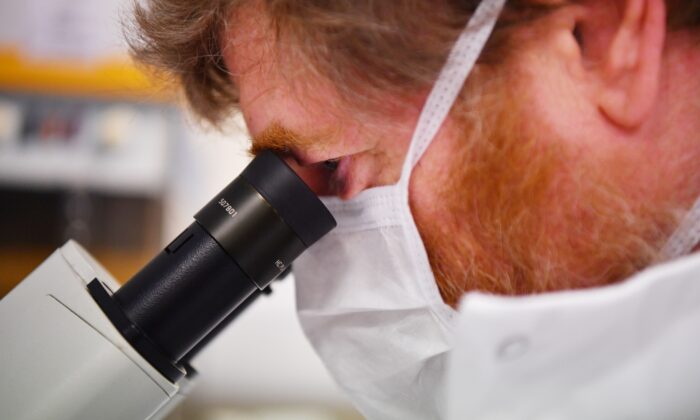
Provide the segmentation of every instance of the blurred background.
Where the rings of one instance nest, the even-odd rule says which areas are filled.
[[[192,221],[192,215],[241,171],[247,162],[248,137],[241,118],[233,115],[223,132],[207,130],[192,121],[163,86],[146,78],[129,60],[122,34],[122,21],[128,18],[131,0],[0,0],[0,298],[67,239],[77,239],[119,280],[124,282]],[[360,418],[340,393],[301,333],[294,310],[294,282],[291,276],[275,285],[273,294],[259,300],[193,361],[201,376],[188,398],[169,418],[174,419],[264,419],[347,420]]]

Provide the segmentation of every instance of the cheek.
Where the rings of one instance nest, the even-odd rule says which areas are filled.
[[[455,157],[461,155],[459,145],[460,140],[464,141],[449,119],[442,127],[429,147],[413,169],[409,186],[409,198],[412,211],[415,218],[424,220],[431,219],[435,220],[444,219],[449,216],[443,202],[444,191],[452,184],[448,168],[453,167]]]
[[[597,148],[603,146],[603,133],[598,129],[600,112],[595,104],[590,83],[578,69],[557,57],[549,57],[544,54],[520,54],[507,80],[508,85],[513,87],[511,103],[523,116],[520,121],[521,129],[528,137],[541,138],[545,141],[552,139],[564,142],[575,149],[592,147]]]

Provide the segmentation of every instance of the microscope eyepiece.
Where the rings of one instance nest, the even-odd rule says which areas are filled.
[[[262,289],[289,266],[292,261],[335,226],[335,221],[329,212],[312,191],[283,160],[272,152],[267,151],[256,157],[237,179],[230,184],[198,213],[194,217],[238,264],[245,273]]]
[[[328,210],[296,173],[279,157],[270,151],[260,154],[239,176],[251,184],[280,215],[305,245],[307,249],[336,226],[336,222]]]
[[[240,175],[218,194],[195,215],[195,221],[148,264],[108,299],[102,287],[91,285],[90,292],[125,338],[166,377],[175,383],[185,373],[180,364],[186,364],[189,352],[212,331],[235,310],[254,299],[304,251],[336,226],[335,220],[319,199],[285,162],[269,150],[256,157]]]

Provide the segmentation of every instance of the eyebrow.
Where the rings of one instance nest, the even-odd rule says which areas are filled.
[[[286,127],[276,121],[270,124],[261,132],[257,135],[253,137],[251,146],[248,153],[255,156],[266,150],[270,150],[282,154],[288,154],[294,149],[301,149],[306,148],[313,144],[315,144],[320,140],[315,136],[305,136]]]

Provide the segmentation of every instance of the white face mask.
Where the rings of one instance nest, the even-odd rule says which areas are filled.
[[[700,199],[699,197],[687,213],[675,231],[665,245],[661,252],[660,260],[663,261],[671,260],[685,255],[691,252],[700,242]]]
[[[409,208],[408,187],[411,171],[437,133],[492,31],[505,0],[487,0],[482,2],[454,46],[422,110],[399,181],[396,185],[368,189],[349,202],[331,198],[324,201],[338,222],[338,227],[295,262],[298,316],[305,333],[335,379],[365,416],[371,419],[432,419],[444,417],[444,367],[451,344],[452,326],[456,313],[441,298],[421,239]]]

